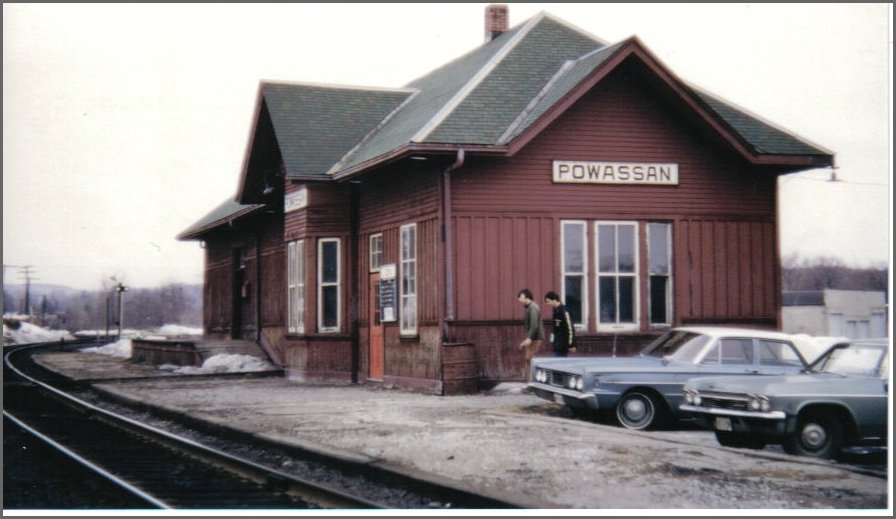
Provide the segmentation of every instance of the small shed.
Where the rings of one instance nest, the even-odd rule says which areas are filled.
[[[882,291],[870,291],[826,289],[819,291],[788,291],[783,293],[782,325],[784,332],[795,333],[804,333],[817,336],[841,336],[853,339],[888,337],[887,308],[886,294]]]

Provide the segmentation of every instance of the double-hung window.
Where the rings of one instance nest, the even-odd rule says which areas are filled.
[[[287,272],[288,298],[288,333],[304,333],[305,279],[304,240],[288,241],[287,248]]]
[[[588,314],[587,309],[587,231],[587,223],[583,221],[563,221],[561,225],[561,246],[562,286],[563,292],[561,296],[570,314],[573,324],[577,327],[582,327],[587,325]]]
[[[369,272],[378,272],[383,263],[383,233],[377,233],[370,236],[369,241]]]
[[[668,325],[671,321],[671,225],[667,223],[647,223],[648,273],[649,320],[651,325]]]
[[[598,285],[598,331],[625,331],[638,329],[638,285],[637,222],[596,222],[596,249]]]
[[[400,334],[405,335],[417,335],[417,229],[416,224],[408,224],[400,227]]]
[[[341,307],[340,301],[341,261],[340,240],[336,237],[318,240],[318,328],[320,332],[336,332],[340,331]]]

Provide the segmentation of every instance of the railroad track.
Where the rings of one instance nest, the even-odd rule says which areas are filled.
[[[204,509],[284,509],[317,508],[337,509],[414,508],[420,509],[461,508],[490,509],[519,507],[511,503],[432,482],[420,480],[368,464],[355,463],[264,441],[183,416],[173,416],[157,409],[127,405],[110,400],[87,384],[74,382],[44,369],[31,361],[31,354],[51,348],[75,349],[77,344],[50,343],[28,347],[4,349],[4,427],[8,421],[46,438],[90,471],[101,475],[150,508]]]
[[[84,469],[105,478],[151,508],[174,509],[289,509],[314,508],[357,509],[383,508],[387,506],[327,486],[270,468],[179,436],[96,406],[34,377],[35,367],[29,366],[23,370],[16,366],[29,364],[31,351],[48,345],[34,345],[24,348],[7,348],[4,352],[4,418],[82,465]]]

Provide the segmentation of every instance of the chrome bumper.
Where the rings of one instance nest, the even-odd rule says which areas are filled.
[[[782,411],[759,412],[734,410],[717,408],[711,408],[699,406],[695,406],[688,404],[683,404],[678,407],[681,411],[718,416],[728,416],[746,418],[773,420],[786,420],[786,413]]]
[[[550,385],[537,382],[529,382],[528,387],[532,389],[538,397],[558,403],[591,409],[599,409],[597,398],[593,393],[585,393],[573,390],[565,389]]]

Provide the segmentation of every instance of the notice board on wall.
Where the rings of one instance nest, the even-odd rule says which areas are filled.
[[[395,264],[388,264],[380,266],[379,301],[380,318],[381,322],[394,322],[396,319],[396,303],[397,299],[396,294],[396,268]]]

